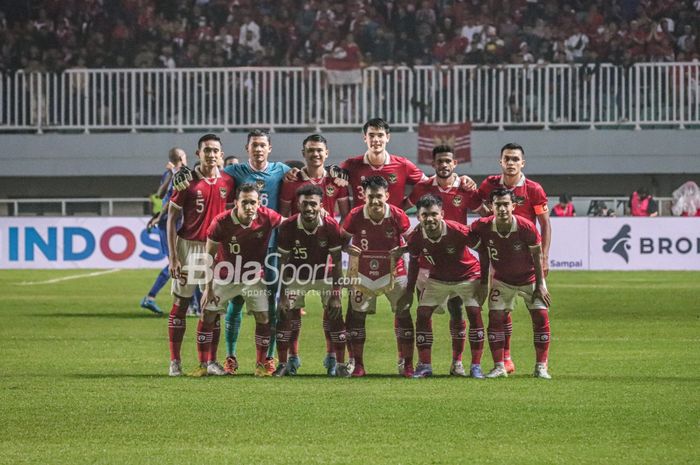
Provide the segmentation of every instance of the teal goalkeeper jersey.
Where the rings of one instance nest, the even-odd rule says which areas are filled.
[[[260,199],[260,204],[279,213],[279,197],[283,181],[285,175],[291,168],[285,164],[280,162],[269,162],[266,168],[262,171],[258,171],[252,168],[248,162],[228,166],[223,170],[235,179],[237,187],[245,183],[252,183],[257,185],[261,192]],[[276,232],[275,230],[268,246],[274,248],[276,245]]]

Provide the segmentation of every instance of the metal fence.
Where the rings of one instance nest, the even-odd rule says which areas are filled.
[[[642,63],[627,67],[609,65],[508,65],[491,67],[469,66],[370,67],[363,70],[361,83],[348,85],[328,85],[323,67],[187,69],[73,69],[58,73],[28,73],[0,74],[0,131],[93,130],[182,130],[207,128],[225,130],[258,126],[276,129],[295,128],[355,128],[371,117],[381,116],[397,127],[412,130],[421,122],[444,123],[471,121],[475,127],[493,128],[518,127],[548,128],[555,127],[631,127],[662,126],[681,127],[700,124],[700,63]]]

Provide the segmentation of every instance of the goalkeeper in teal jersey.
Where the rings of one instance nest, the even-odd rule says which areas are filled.
[[[271,143],[269,134],[261,130],[254,130],[248,133],[246,148],[248,155],[248,162],[228,166],[223,170],[234,178],[237,186],[247,183],[255,183],[260,190],[260,204],[279,212],[279,196],[284,176],[291,168],[282,162],[269,162],[268,158],[271,151]],[[227,373],[235,374],[238,367],[236,356],[236,349],[242,317],[242,309],[244,301],[240,296],[229,302],[226,316],[225,333],[227,356],[224,368]],[[269,314],[271,331],[270,343],[265,368],[271,375],[275,370],[274,354],[275,350],[276,303],[277,279],[279,274],[276,269],[266,267],[265,278],[268,283]],[[272,267],[278,268],[277,249],[277,233],[275,229],[268,245],[268,256],[267,263]]]

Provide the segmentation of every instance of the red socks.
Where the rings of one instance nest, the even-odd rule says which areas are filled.
[[[416,328],[416,344],[418,351],[418,355],[420,363],[425,364],[431,364],[431,351],[433,342],[432,319],[433,308],[429,307],[419,307],[417,311]]]
[[[551,335],[548,316],[548,312],[546,309],[530,310],[533,327],[534,344],[536,355],[536,359],[537,363],[547,363],[548,359],[548,353]]]
[[[186,328],[186,315],[187,305],[183,305],[184,309],[181,311],[178,305],[174,303],[169,316],[168,327],[170,354],[171,360],[181,360],[181,346]]]
[[[504,327],[507,314],[502,311],[490,311],[489,313],[488,336],[490,349],[493,357],[494,363],[504,363],[504,344],[505,340]]]
[[[262,364],[265,362],[267,355],[268,348],[270,343],[270,327],[269,323],[262,324],[256,322],[255,334],[256,356],[256,363]]]
[[[480,364],[484,345],[484,327],[480,307],[466,307],[466,312],[469,323],[469,340],[472,358],[471,363],[474,364]]]

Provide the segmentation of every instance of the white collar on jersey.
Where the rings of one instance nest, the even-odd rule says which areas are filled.
[[[263,168],[258,170],[259,169],[254,168],[250,162],[250,158],[247,162],[248,165],[252,171],[257,172],[265,172],[270,165],[270,161],[266,161],[264,166]]]
[[[231,217],[234,224],[239,225],[243,228],[246,229],[250,227],[256,219],[257,217],[257,211],[256,213],[249,224],[247,225],[241,223],[236,214],[236,209],[235,207],[231,209]]]
[[[517,219],[516,215],[513,215],[513,219],[510,230],[509,231],[505,236],[500,234],[497,229],[496,225],[496,221],[495,216],[492,225],[492,231],[496,233],[499,237],[504,238],[508,238],[511,234],[512,233],[518,231],[518,228]]]
[[[437,187],[441,190],[446,191],[448,191],[453,188],[459,188],[461,184],[461,180],[459,176],[455,174],[455,179],[451,186],[449,188],[445,189],[441,187],[438,183],[438,179],[437,175],[433,175],[432,177],[433,181],[432,180],[432,185]]]
[[[390,158],[391,156],[385,149],[384,154],[384,161],[383,165],[387,165],[391,162]],[[372,167],[376,166],[369,163],[369,151],[366,151],[363,157],[363,163],[364,163],[371,166]]]
[[[309,176],[306,166],[299,171],[301,177],[303,181],[309,181],[313,183],[318,179],[322,180],[327,176],[327,172],[324,167],[321,178],[313,178]]]
[[[440,242],[443,237],[447,235],[447,227],[446,222],[442,219],[441,226],[441,234],[439,238],[435,240],[434,240],[427,236],[426,232],[425,231],[421,225],[421,231],[423,238],[428,240],[431,242],[436,243]]]
[[[520,187],[521,187],[525,184],[526,178],[525,176],[522,172],[519,180],[513,188]],[[500,184],[505,187],[510,189],[509,187],[505,185],[504,181],[504,177],[505,176],[501,175],[500,180]]]
[[[308,231],[304,226],[302,222],[301,214],[299,214],[296,221],[297,227],[298,229],[302,230],[308,234],[309,235],[317,234],[315,233],[318,231],[319,227],[323,226],[323,219],[322,215],[319,214],[319,216],[317,224],[313,231]]]
[[[199,179],[203,180],[208,184],[212,185],[216,183],[216,182],[221,176],[220,172],[218,168],[219,167],[215,167],[215,174],[213,178],[207,178],[201,171],[201,167],[197,166],[194,171],[198,175]]]
[[[363,214],[364,218],[370,220],[374,224],[381,224],[383,220],[384,219],[388,218],[391,216],[389,204],[385,204],[385,212],[382,221],[376,222],[370,218],[368,210],[368,204],[364,203],[366,204],[363,207]]]

